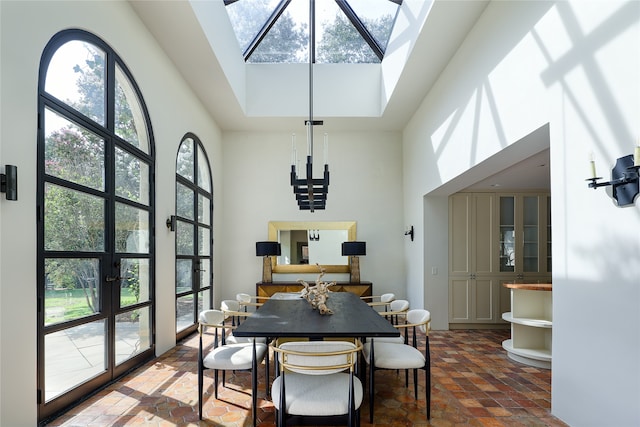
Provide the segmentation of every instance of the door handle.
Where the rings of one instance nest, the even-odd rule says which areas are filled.
[[[134,277],[128,277],[114,276],[116,277],[110,276],[106,276],[105,279],[106,282],[112,282],[131,279]]]

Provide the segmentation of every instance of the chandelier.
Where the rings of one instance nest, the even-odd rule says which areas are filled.
[[[315,14],[314,0],[310,0],[309,41],[309,119],[305,121],[307,137],[306,175],[303,179],[298,177],[297,166],[297,155],[295,133],[292,137],[292,153],[291,176],[291,184],[300,210],[308,210],[313,213],[316,209],[324,210],[326,206],[329,182],[328,153],[328,135],[324,133],[324,156],[325,164],[322,178],[313,179],[313,172],[314,136],[314,126],[323,125],[323,120],[313,120],[313,64],[315,61],[315,56],[313,47],[315,43],[315,25],[314,12]]]

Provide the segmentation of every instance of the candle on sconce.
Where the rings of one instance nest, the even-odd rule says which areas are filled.
[[[595,161],[595,157],[593,152],[591,152],[589,157],[590,161],[590,166],[591,178],[594,179],[597,177],[596,172]]]
[[[634,166],[640,166],[640,137],[634,150],[634,158],[633,156],[634,162]]]
[[[291,160],[291,164],[292,166],[296,166],[297,160],[297,152],[296,139],[296,135],[294,132],[292,135],[292,147]]]
[[[329,146],[328,133],[324,133],[324,163],[325,165],[328,164],[328,148]]]

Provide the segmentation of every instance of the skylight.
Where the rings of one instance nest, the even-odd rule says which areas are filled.
[[[382,61],[398,10],[402,0],[224,0],[229,17],[245,61],[251,63],[302,63],[309,62],[309,52],[310,18],[316,22],[311,22],[311,28],[315,28],[315,42],[311,55],[314,63],[378,63]],[[314,4],[315,10],[310,15],[310,3]]]

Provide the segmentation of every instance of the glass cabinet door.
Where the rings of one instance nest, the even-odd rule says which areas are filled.
[[[500,196],[500,216],[499,220],[500,244],[499,262],[500,266],[500,272],[514,272],[516,263],[515,256],[515,197],[511,196]]]
[[[539,246],[538,197],[536,196],[525,196],[523,199],[523,259],[522,272],[539,272],[539,255]]]

